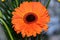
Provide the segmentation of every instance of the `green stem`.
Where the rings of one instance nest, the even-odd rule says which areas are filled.
[[[47,5],[46,3],[46,8],[48,8],[50,1],[51,0],[48,0]]]
[[[1,23],[2,22],[6,29],[9,35],[11,40],[15,40],[14,39],[7,25],[4,21],[4,20],[0,18]]]

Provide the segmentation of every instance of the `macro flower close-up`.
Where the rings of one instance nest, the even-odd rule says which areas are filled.
[[[12,12],[13,16],[12,17],[12,22],[14,30],[18,33],[17,34],[21,33],[23,37],[27,36],[28,37],[32,36],[36,37],[37,34],[41,34],[42,31],[47,31],[48,30],[48,26],[47,23],[48,23],[50,19],[47,9],[44,7],[46,6],[44,6],[39,2],[24,2],[18,7],[14,9],[16,10]]]
[[[47,9],[51,6],[49,6],[50,2],[50,0],[45,1],[47,0],[0,0],[0,40],[48,40],[50,36],[48,35],[49,31],[49,27],[50,29],[49,25],[51,20],[51,16],[49,10]],[[56,1],[58,2],[59,0]]]

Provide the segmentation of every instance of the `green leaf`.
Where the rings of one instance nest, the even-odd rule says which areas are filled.
[[[46,7],[47,9],[51,0],[48,0],[47,4],[46,2]]]
[[[41,4],[42,3],[47,9],[51,0],[40,0]]]
[[[14,0],[16,1],[16,5],[18,8],[18,0]]]
[[[0,18],[4,17],[3,16],[1,10],[0,11]]]

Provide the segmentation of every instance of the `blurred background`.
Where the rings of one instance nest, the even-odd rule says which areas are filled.
[[[48,40],[60,40],[60,2],[57,1],[59,0],[51,0],[48,8],[49,14],[51,18],[50,19],[50,23],[48,24],[49,28],[46,34],[50,37],[49,38]],[[0,40],[7,40],[7,38],[4,31],[5,31],[0,23]],[[44,3],[48,2],[46,1],[48,0],[41,0],[42,4],[45,5]],[[35,1],[36,0],[34,0],[34,1]]]

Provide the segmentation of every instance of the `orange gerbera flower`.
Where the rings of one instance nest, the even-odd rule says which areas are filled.
[[[17,34],[21,33],[23,37],[28,36],[26,37],[34,36],[35,38],[36,34],[40,34],[43,30],[46,31],[47,31],[48,28],[47,23],[49,22],[50,18],[48,14],[48,12],[44,6],[39,2],[24,2],[19,6],[21,7],[16,8],[15,11],[12,12],[13,15],[12,20],[13,27],[14,29],[17,33]]]

